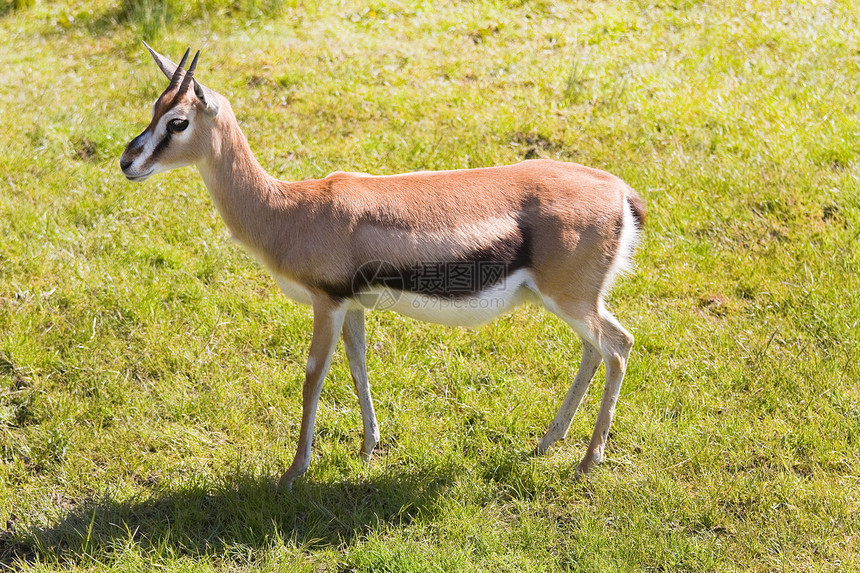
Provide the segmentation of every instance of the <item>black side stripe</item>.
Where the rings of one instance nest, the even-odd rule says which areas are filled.
[[[515,231],[487,247],[475,250],[461,257],[447,261],[419,261],[408,267],[396,267],[387,261],[370,261],[359,267],[349,283],[330,283],[313,285],[331,296],[339,299],[352,298],[367,292],[374,287],[384,287],[392,290],[447,299],[453,299],[470,297],[494,287],[503,286],[508,277],[516,271],[530,266],[532,262],[532,242],[530,229],[520,222]]]

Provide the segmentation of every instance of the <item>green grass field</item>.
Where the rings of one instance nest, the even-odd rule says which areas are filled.
[[[188,0],[5,0],[0,12],[0,571],[845,571],[860,570],[860,169],[860,10],[854,2],[553,2],[545,0],[355,2]],[[261,164],[283,179],[316,178],[335,170],[385,173],[507,164],[529,157],[559,158],[602,168],[621,176],[648,201],[649,218],[635,273],[618,282],[609,306],[636,339],[604,462],[585,480],[572,480],[596,416],[603,378],[599,372],[565,440],[543,458],[529,455],[563,398],[579,359],[579,344],[568,328],[544,311],[530,306],[475,331],[431,326],[383,312],[369,313],[369,371],[383,439],[369,467],[359,461],[362,422],[341,348],[323,390],[312,467],[288,495],[275,492],[274,482],[292,460],[300,417],[301,384],[311,331],[311,311],[282,297],[265,271],[231,242],[195,169],[187,168],[132,185],[122,177],[117,163],[123,148],[149,121],[150,105],[166,85],[140,40],[177,59],[187,46],[203,49],[196,78],[229,98]]]

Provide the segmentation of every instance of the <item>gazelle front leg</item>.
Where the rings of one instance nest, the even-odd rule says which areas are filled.
[[[366,367],[366,347],[364,309],[355,309],[347,311],[343,329],[344,345],[352,378],[359,403],[363,424],[363,442],[360,454],[364,462],[369,462],[373,451],[379,440],[380,434],[374,410]]]
[[[337,302],[325,296],[320,296],[313,300],[313,332],[303,389],[302,418],[296,454],[291,465],[281,478],[278,486],[280,490],[289,491],[295,479],[308,469],[313,438],[313,428],[320,395],[324,379],[327,373],[346,313],[346,303]]]

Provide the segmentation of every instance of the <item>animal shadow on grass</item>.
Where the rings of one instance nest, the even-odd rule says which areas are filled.
[[[380,528],[406,525],[417,519],[431,517],[437,510],[437,500],[449,490],[454,480],[454,469],[393,469],[385,475],[357,482],[319,483],[299,480],[290,493],[277,492],[271,477],[242,474],[229,476],[220,483],[192,485],[174,489],[163,489],[157,486],[129,501],[118,501],[108,496],[79,503],[52,526],[32,528],[0,539],[0,563],[45,561],[72,564],[110,561],[131,544],[155,555],[203,556],[208,555],[223,558],[232,547],[265,548],[279,541],[304,546],[335,547],[353,542]]]

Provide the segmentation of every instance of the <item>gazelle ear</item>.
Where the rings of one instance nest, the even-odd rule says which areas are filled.
[[[143,42],[145,46],[153,58],[160,69],[168,79],[172,80],[177,68],[177,64],[153,50],[146,42]]]
[[[194,78],[193,85],[195,94],[198,100],[205,105],[205,110],[213,116],[218,114],[219,108],[219,101],[216,93],[212,90],[199,83]]]

